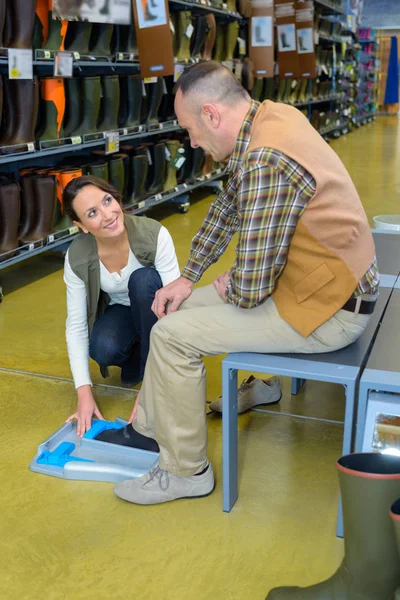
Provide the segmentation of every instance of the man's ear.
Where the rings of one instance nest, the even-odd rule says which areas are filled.
[[[81,222],[74,220],[73,221],[73,225],[78,227],[83,233],[87,234],[88,232],[88,230],[83,226]]]
[[[221,116],[217,106],[212,103],[205,103],[202,107],[201,113],[203,121],[210,127],[215,129],[219,127],[221,120]]]

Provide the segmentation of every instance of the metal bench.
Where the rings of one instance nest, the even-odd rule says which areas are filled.
[[[394,392],[400,394],[400,282],[398,282],[393,291],[386,310],[384,319],[378,333],[365,369],[360,380],[358,404],[356,439],[356,451],[361,451],[363,446],[366,414],[369,394],[373,390],[384,392]]]

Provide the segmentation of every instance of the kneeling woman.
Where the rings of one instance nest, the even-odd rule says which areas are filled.
[[[172,239],[167,229],[155,220],[124,214],[119,193],[105,181],[94,177],[84,176],[72,180],[65,189],[63,199],[64,211],[82,231],[70,246],[65,259],[64,280],[67,287],[67,315],[66,336],[71,369],[78,397],[78,411],[67,420],[78,418],[77,434],[82,435],[90,428],[93,414],[102,419],[92,393],[89,369],[89,356],[99,364],[102,375],[107,376],[107,366],[121,366],[121,380],[124,385],[133,386],[142,380],[149,347],[150,331],[157,319],[151,309],[156,291],[179,277],[180,273]]]

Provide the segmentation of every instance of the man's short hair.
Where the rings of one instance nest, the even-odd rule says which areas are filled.
[[[232,104],[241,99],[250,100],[250,96],[230,70],[219,62],[213,61],[199,62],[185,70],[179,78],[174,88],[175,95],[180,89],[183,96],[190,93],[209,96],[209,100],[219,101],[225,104]]]

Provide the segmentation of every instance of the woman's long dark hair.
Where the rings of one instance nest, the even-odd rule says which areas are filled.
[[[64,214],[68,215],[72,221],[80,221],[73,205],[76,197],[82,189],[87,186],[91,185],[111,195],[122,207],[122,200],[121,195],[116,188],[104,180],[94,176],[81,176],[70,181],[64,190],[63,195],[63,206]]]

